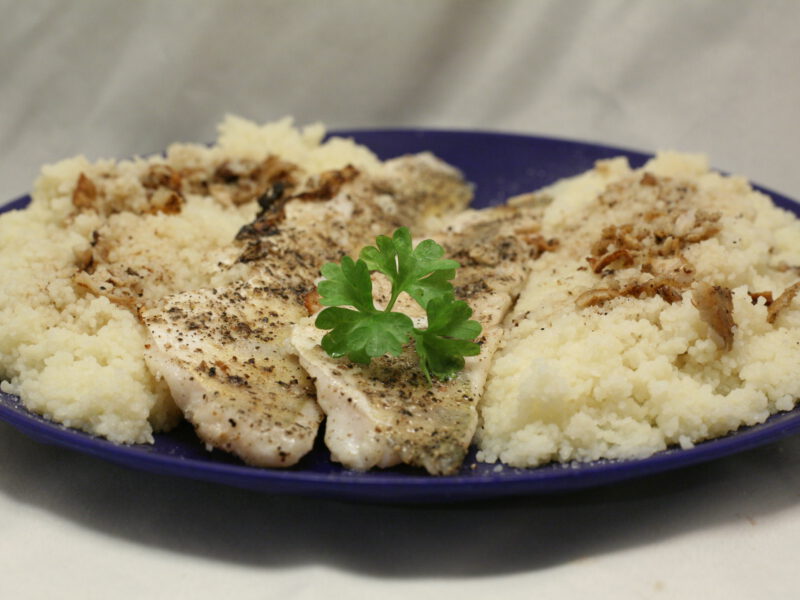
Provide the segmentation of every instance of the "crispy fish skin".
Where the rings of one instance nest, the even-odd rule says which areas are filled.
[[[306,187],[301,194],[269,208],[241,237],[237,262],[246,264],[251,278],[223,288],[188,292],[172,296],[140,315],[151,333],[152,343],[146,358],[152,372],[167,381],[174,399],[206,445],[233,453],[252,466],[283,467],[294,464],[311,449],[323,415],[316,402],[313,383],[292,352],[288,340],[293,325],[309,315],[308,302],[323,263],[336,260],[374,241],[375,236],[403,225],[415,227],[427,218],[465,207],[472,193],[457,171],[426,154],[387,161],[382,173],[370,175],[348,173],[320,178],[333,197],[312,193]]]
[[[363,471],[376,466],[383,468],[402,463],[423,468],[433,475],[454,474],[461,466],[478,424],[477,404],[481,396],[492,357],[503,337],[502,322],[525,281],[532,261],[542,250],[520,231],[538,230],[539,208],[499,208],[471,211],[455,218],[446,232],[435,237],[444,247],[447,255],[461,262],[454,284],[457,296],[468,301],[484,330],[480,336],[481,354],[466,359],[465,369],[452,379],[429,384],[420,370],[415,352],[408,347],[399,358],[386,356],[375,359],[366,367],[343,359],[331,359],[318,344],[324,332],[315,328],[310,318],[295,328],[291,340],[302,365],[314,379],[318,401],[327,416],[325,440],[334,460],[350,468]],[[413,312],[398,301],[397,310]]]

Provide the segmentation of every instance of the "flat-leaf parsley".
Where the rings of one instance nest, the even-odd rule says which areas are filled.
[[[430,382],[432,376],[442,379],[450,378],[465,367],[464,357],[478,355],[481,347],[473,341],[481,332],[481,324],[471,319],[472,311],[466,302],[455,299],[452,280],[460,263],[444,258],[444,249],[432,240],[424,240],[414,248],[409,230],[404,227],[395,231],[392,237],[377,236],[376,245],[363,248],[357,261],[345,256],[340,263],[326,263],[321,271],[324,278],[319,284],[320,304],[327,307],[319,313],[315,323],[316,327],[329,331],[322,339],[321,346],[332,357],[346,356],[355,363],[368,364],[372,358],[387,354],[398,356],[406,344],[413,341],[421,369]],[[427,328],[417,329],[411,318],[404,313],[391,311],[402,292],[408,293],[427,313]],[[391,284],[391,297],[385,309],[379,310],[374,305],[371,273],[377,271],[386,276]]]

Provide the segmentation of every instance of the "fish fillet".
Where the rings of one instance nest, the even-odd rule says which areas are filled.
[[[207,446],[234,453],[253,466],[280,467],[292,465],[310,450],[323,416],[316,402],[313,384],[291,349],[289,337],[293,325],[313,312],[313,294],[322,264],[338,260],[373,241],[375,236],[401,226],[419,227],[428,219],[461,209],[471,200],[471,190],[457,171],[427,154],[389,160],[378,174],[360,174],[351,168],[327,173],[305,186],[296,186],[293,196],[281,197],[281,189],[274,188],[273,197],[264,199],[261,217],[240,232],[235,263],[246,265],[249,278],[223,288],[192,291],[171,296],[141,315],[153,338],[146,359],[152,372],[166,381],[175,401]]]
[[[329,357],[318,344],[324,334],[308,319],[293,329],[292,342],[302,365],[314,380],[319,404],[327,416],[325,440],[334,460],[350,468],[364,471],[373,467],[388,467],[401,463],[422,467],[435,476],[455,473],[462,463],[478,424],[477,403],[481,396],[492,357],[503,336],[502,322],[525,281],[533,259],[552,244],[538,235],[539,208],[498,207],[481,211],[469,211],[454,218],[445,232],[431,236],[444,246],[447,256],[461,262],[454,283],[457,297],[467,300],[484,330],[478,340],[482,349],[478,356],[467,358],[465,369],[452,379],[429,384],[418,366],[416,354],[408,348],[398,357],[384,356],[374,360],[367,366]],[[410,314],[414,307],[398,302],[397,309]]]

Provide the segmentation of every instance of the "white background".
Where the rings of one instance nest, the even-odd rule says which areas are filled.
[[[229,111],[261,122],[293,114],[299,123],[322,121],[332,127],[419,126],[491,129],[591,140],[649,151],[664,148],[708,153],[714,166],[739,173],[787,195],[800,199],[800,60],[800,1],[726,1],[396,2],[80,1],[0,1],[0,194],[6,200],[28,192],[41,164],[80,152],[92,158],[153,152],[173,141],[210,141],[218,121]],[[428,507],[380,506],[272,496],[127,470],[90,457],[39,444],[0,423],[0,598],[487,598],[796,598],[800,592],[800,436],[710,464],[594,491],[550,497]]]

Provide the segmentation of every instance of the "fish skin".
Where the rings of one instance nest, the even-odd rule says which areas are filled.
[[[327,416],[325,441],[334,460],[349,468],[364,471],[374,467],[385,468],[401,463],[423,468],[432,475],[451,475],[460,469],[478,425],[478,403],[482,394],[492,357],[503,338],[502,322],[526,280],[532,261],[541,251],[519,231],[538,228],[539,208],[498,207],[481,211],[469,211],[452,219],[446,231],[432,237],[442,244],[448,257],[457,259],[461,265],[453,282],[458,297],[467,301],[473,310],[473,318],[481,323],[483,331],[479,339],[481,354],[465,359],[465,369],[450,380],[428,383],[419,367],[416,354],[409,347],[398,357],[379,357],[366,366],[329,357],[319,345],[323,332],[315,328],[310,318],[294,328],[291,341],[303,366],[315,381],[318,402]],[[395,310],[419,315],[419,308],[401,295]],[[423,319],[417,315],[417,327],[424,326]],[[386,296],[385,290],[378,289],[376,296]]]
[[[377,234],[388,233],[400,226],[421,226],[425,221],[465,207],[471,198],[471,190],[457,171],[425,153],[387,161],[379,174],[361,174],[344,183],[331,199],[289,200],[281,209],[280,222],[264,229],[267,233],[240,241],[236,263],[247,265],[249,278],[224,287],[186,292],[169,297],[140,315],[153,339],[145,359],[152,372],[166,381],[175,401],[206,446],[238,455],[247,464],[262,467],[286,467],[295,464],[311,449],[323,415],[316,402],[315,387],[291,349],[289,339],[293,325],[307,316],[321,266],[371,243]]]

